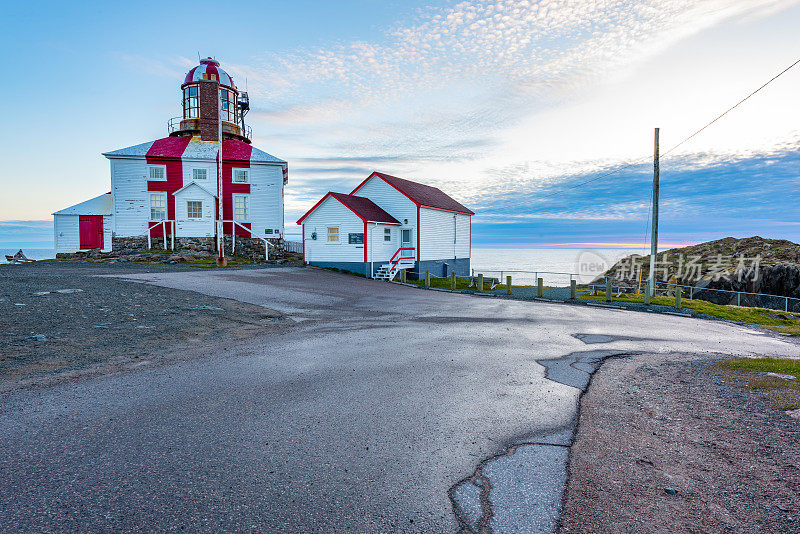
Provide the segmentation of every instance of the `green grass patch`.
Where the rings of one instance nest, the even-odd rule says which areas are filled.
[[[790,313],[760,308],[748,308],[716,304],[696,299],[692,300],[684,298],[682,302],[682,307],[693,311],[711,316],[738,322],[774,327],[781,327],[788,328],[788,333],[796,332],[800,336],[800,314]],[[644,303],[644,295],[629,294],[625,293],[618,297],[613,294],[612,301],[619,302]],[[666,306],[674,306],[675,302],[674,297],[657,296],[650,300],[652,304]],[[599,291],[597,295],[583,295],[579,298],[586,300],[605,301],[605,293]]]
[[[713,368],[731,370],[769,372],[790,375],[800,379],[800,360],[784,358],[739,358],[722,360],[713,364]]]
[[[726,377],[730,384],[748,388],[761,394],[768,403],[783,410],[792,410],[800,408],[800,360],[784,358],[737,358],[718,361],[710,365],[711,370]],[[793,376],[795,380],[767,374],[774,373]]]

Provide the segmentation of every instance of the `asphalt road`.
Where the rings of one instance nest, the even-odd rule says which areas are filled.
[[[798,355],[797,345],[754,330],[723,323],[670,316],[536,302],[522,302],[422,290],[313,269],[282,268],[265,270],[184,272],[130,275],[133,279],[263,305],[290,315],[297,325],[278,335],[263,335],[226,346],[191,346],[199,357],[171,365],[10,393],[0,399],[0,531],[147,530],[306,532],[450,532],[489,525],[497,532],[548,530],[556,519],[565,474],[566,448],[585,374],[599,357],[633,352],[710,352],[723,354]]]

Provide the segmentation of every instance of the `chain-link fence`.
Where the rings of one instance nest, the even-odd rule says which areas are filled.
[[[684,298],[707,301],[716,304],[769,309],[787,312],[800,312],[800,299],[792,297],[712,288],[695,286],[689,286],[662,282],[656,283],[655,294],[659,296],[674,297],[677,288],[682,291],[681,296]],[[624,294],[638,293],[637,288],[626,285],[614,285],[612,280],[612,293],[618,297]],[[590,291],[593,295],[606,290],[606,283],[600,284],[589,284]],[[642,293],[646,290],[642,288]]]

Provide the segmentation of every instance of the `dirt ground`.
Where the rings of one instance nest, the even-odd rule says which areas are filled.
[[[666,355],[640,355],[606,361],[596,374],[581,403],[579,427],[570,457],[570,477],[565,494],[561,533],[659,532],[682,533],[751,532],[800,532],[800,422],[766,401],[759,392],[733,384],[729,377],[708,370],[713,357],[670,354]]]
[[[61,379],[134,366],[154,365],[167,360],[196,357],[200,348],[207,352],[212,341],[222,347],[240,338],[277,333],[290,326],[277,311],[232,300],[105,277],[99,275],[149,272],[193,268],[182,266],[154,266],[130,264],[96,264],[76,262],[45,263],[0,266],[0,392],[22,386],[51,383]]]

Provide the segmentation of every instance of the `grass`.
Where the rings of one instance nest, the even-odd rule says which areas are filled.
[[[449,278],[432,278],[430,279],[431,287],[438,288],[451,289],[451,282]],[[456,278],[456,290],[477,291],[477,286],[469,287],[471,281],[460,278]],[[414,280],[408,279],[407,283],[418,285],[424,285],[424,280]],[[494,291],[507,289],[505,284],[499,284],[494,287]],[[491,284],[487,282],[484,282],[484,291],[491,291]],[[523,287],[513,285],[511,287]]]
[[[791,313],[761,308],[750,308],[716,304],[701,300],[682,299],[682,307],[703,314],[715,317],[743,323],[760,325],[775,331],[788,333],[792,335],[800,335],[800,314]],[[619,297],[613,296],[611,300],[619,302],[644,303],[644,295],[628,294],[623,294]],[[657,296],[651,300],[651,304],[666,306],[674,306],[676,300],[672,297]],[[596,295],[584,295],[579,298],[587,300],[605,301],[605,294],[601,292]]]
[[[792,410],[800,408],[800,360],[794,359],[761,357],[763,358],[738,358],[721,360],[711,364],[710,369],[716,372],[725,374],[734,383],[762,393],[767,401],[778,408],[786,410]],[[795,380],[772,376],[765,373],[775,373],[794,376]]]

